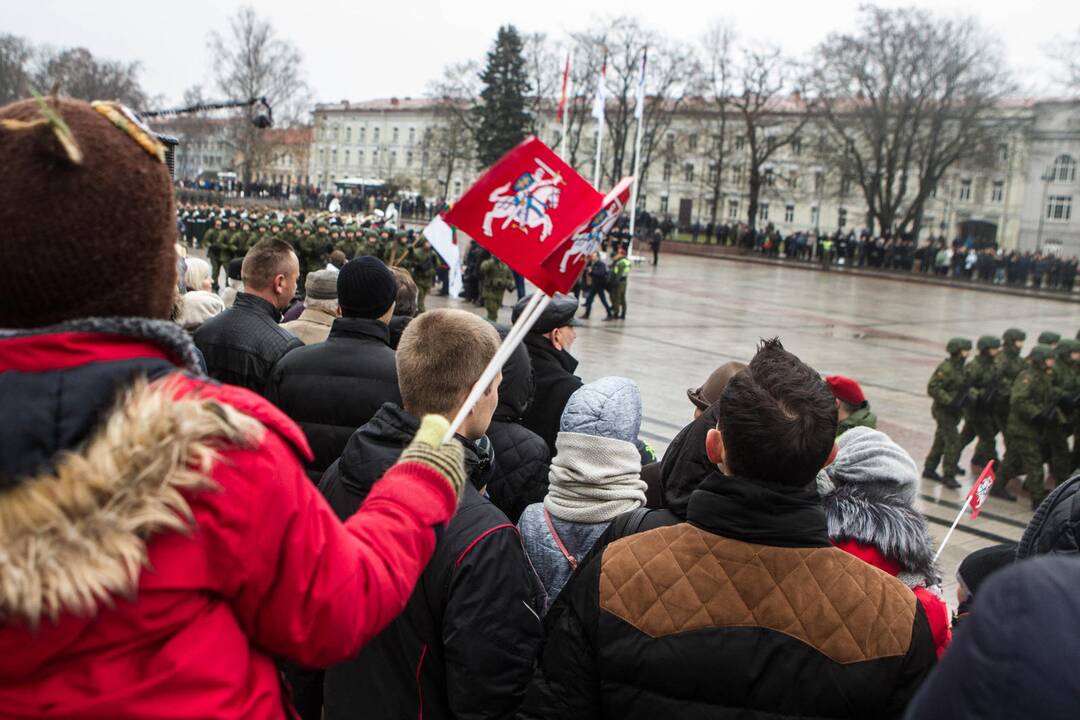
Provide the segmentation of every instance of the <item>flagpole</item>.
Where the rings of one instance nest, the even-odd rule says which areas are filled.
[[[638,102],[643,106],[636,108],[637,122],[633,171],[634,182],[631,189],[630,206],[629,238],[627,255],[632,261],[635,235],[636,219],[636,205],[638,190],[643,121],[644,115],[644,91],[639,94]],[[643,59],[640,82],[644,87],[645,60]]]
[[[597,134],[597,144],[595,160],[593,183],[593,187],[597,188],[600,184],[602,151],[604,128],[604,117],[602,111],[601,116],[598,121],[599,123]]]
[[[969,502],[966,498],[960,510],[943,540],[939,548],[932,561],[933,564],[936,564],[951,536],[961,520],[963,515],[968,510]]]
[[[540,317],[552,298],[543,292],[536,292],[530,300],[478,380],[474,385],[462,406],[454,418],[443,439],[444,443],[451,440],[515,349],[519,346],[525,335]]]
[[[568,54],[566,72],[566,81],[565,96],[562,111],[562,129],[558,153],[564,160],[566,156],[565,153],[567,140],[568,126],[569,105],[572,101],[572,92],[573,82],[572,78],[573,66],[573,55],[571,49]]]

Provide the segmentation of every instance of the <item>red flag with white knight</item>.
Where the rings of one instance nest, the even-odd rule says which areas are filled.
[[[971,508],[971,518],[976,519],[990,491],[995,480],[995,474],[993,469],[994,461],[990,460],[974,483],[969,493],[966,501]]]
[[[633,181],[631,176],[622,179],[604,199],[604,205],[599,212],[573,234],[570,239],[552,250],[542,263],[544,267],[560,276],[561,280],[559,292],[567,293],[571,291],[578,277],[585,267],[590,255],[599,249],[603,240],[612,230],[628,203]]]
[[[604,197],[539,139],[532,137],[511,150],[485,172],[445,215],[446,221],[464,232],[547,294],[553,294],[563,287],[564,279],[556,270],[542,266],[543,260],[595,215],[603,206]]]

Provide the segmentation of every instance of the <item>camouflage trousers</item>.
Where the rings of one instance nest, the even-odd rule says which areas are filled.
[[[958,428],[960,417],[945,410],[933,409],[932,414],[937,425],[932,446],[924,464],[924,468],[929,471],[935,470],[940,462],[942,466],[942,477],[951,478],[955,477],[961,451],[960,436]]]
[[[484,302],[484,306],[487,314],[487,319],[492,322],[496,322],[498,319],[498,312],[501,306],[501,296],[494,296],[486,293],[483,298]]]
[[[1038,504],[1047,494],[1044,483],[1043,454],[1039,438],[1026,433],[1007,433],[1005,457],[996,483],[1003,487],[1011,479],[1021,474],[1025,474],[1024,488],[1031,496],[1033,504]]]
[[[997,427],[992,417],[986,414],[978,416],[971,414],[965,416],[964,424],[960,436],[960,447],[961,453],[975,438],[979,438],[972,457],[972,464],[981,468],[991,460],[997,460],[996,441]]]
[[[613,316],[617,318],[625,318],[627,305],[627,281],[623,280],[611,291],[611,306]]]
[[[1051,474],[1058,483],[1062,482],[1071,477],[1073,470],[1077,467],[1073,461],[1073,455],[1070,451],[1068,440],[1070,427],[1060,425],[1047,428],[1044,434],[1044,440],[1047,452],[1046,456]]]

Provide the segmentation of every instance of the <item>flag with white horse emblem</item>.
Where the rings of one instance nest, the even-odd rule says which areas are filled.
[[[551,251],[544,261],[543,266],[559,274],[563,280],[558,292],[569,293],[592,253],[599,249],[604,239],[612,230],[627,205],[633,181],[633,177],[626,177],[605,197],[603,208],[585,225],[580,228],[570,239]]]
[[[500,159],[457,201],[445,216],[446,221],[464,232],[550,296],[564,284],[557,263],[551,268],[541,265],[554,249],[565,245],[570,236],[589,221],[602,207],[604,197],[541,141],[533,137],[523,142]]]

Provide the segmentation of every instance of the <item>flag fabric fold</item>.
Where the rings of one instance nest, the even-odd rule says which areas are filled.
[[[437,216],[423,229],[422,234],[426,237],[434,250],[448,266],[448,291],[451,296],[456,298],[460,295],[463,289],[462,262],[459,244],[458,246],[453,228],[445,222],[442,216]]]
[[[601,122],[604,120],[606,103],[606,57],[605,57],[599,77],[598,82],[597,89],[592,110],[592,117]]]
[[[644,113],[645,99],[645,85],[647,58],[647,46],[643,51],[636,94],[636,101],[634,114],[636,119],[641,119]]]
[[[571,56],[568,51],[562,81],[560,99],[557,107],[556,118],[557,122],[563,122],[564,118],[565,109],[568,97]]]
[[[993,468],[994,461],[990,460],[972,486],[967,497],[966,502],[971,509],[971,519],[977,518],[996,478]]]

